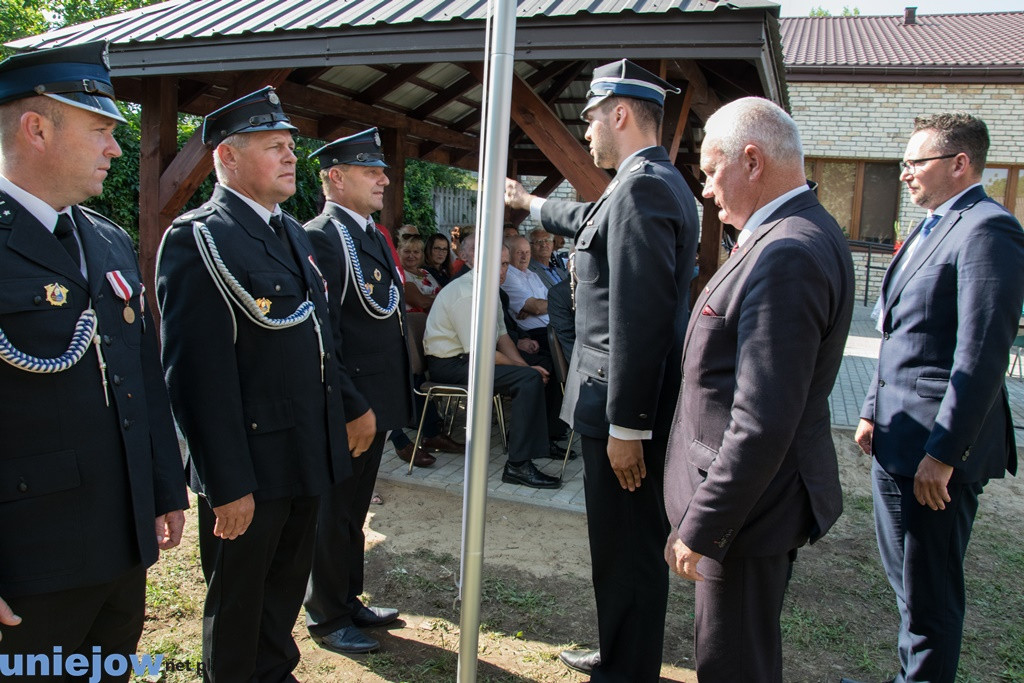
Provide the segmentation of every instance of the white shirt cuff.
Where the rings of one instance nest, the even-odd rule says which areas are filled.
[[[547,200],[546,198],[535,197],[531,200],[530,207],[530,214],[533,219],[541,223],[541,208]]]
[[[609,425],[609,435],[621,440],[650,440],[653,436],[652,430],[640,430],[622,427],[614,425]]]

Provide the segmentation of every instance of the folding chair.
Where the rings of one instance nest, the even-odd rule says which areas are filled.
[[[549,324],[547,327],[547,336],[552,356],[555,375],[560,384],[564,396],[565,388],[568,372],[568,363],[563,352],[562,348],[554,328]],[[562,481],[567,463],[570,455],[575,434],[574,430],[570,430],[567,449],[563,461],[559,481]]]
[[[1024,345],[1024,325],[1019,325],[1018,330],[1018,334],[1012,344],[1011,350],[1014,355],[1008,374],[1012,377],[1014,372],[1015,367],[1020,378],[1024,379],[1024,363],[1021,358],[1022,348]]]
[[[407,333],[407,342],[412,373],[416,376],[426,376],[427,372],[423,344],[427,314],[415,312],[406,313]],[[463,399],[469,396],[468,385],[463,384],[437,383],[428,380],[413,389],[428,402],[434,398],[456,399],[455,410]],[[493,397],[495,413],[499,424],[503,447],[507,451],[508,446],[501,397],[500,393],[495,393]],[[423,425],[426,413],[425,408],[420,415],[415,439],[413,443],[413,455],[417,452],[421,441]],[[408,474],[412,474],[414,458],[410,458]]]

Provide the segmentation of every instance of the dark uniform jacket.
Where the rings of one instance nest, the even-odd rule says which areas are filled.
[[[889,473],[912,477],[925,453],[953,467],[952,483],[978,482],[1016,472],[1017,457],[1013,424],[1004,380],[1009,349],[1017,332],[1024,289],[1024,233],[1014,217],[977,187],[968,190],[913,250],[908,260],[905,249],[895,257],[883,281],[883,333],[877,370],[860,415],[874,422],[873,451],[881,466]],[[919,227],[907,244],[918,238]]]
[[[842,503],[828,401],[839,369],[851,321],[854,292],[853,266],[848,246],[840,228],[809,190],[781,205],[721,267],[696,300],[688,327],[682,360],[684,380],[670,438],[665,477],[665,496],[668,519],[686,546],[717,561],[729,556],[765,556],[787,552],[823,535],[840,515]]]
[[[205,205],[178,218],[165,234],[158,258],[157,293],[162,316],[163,359],[172,406],[188,444],[192,488],[216,507],[253,493],[255,500],[318,495],[351,473],[340,386],[343,369],[335,352],[322,278],[317,269],[309,241],[297,221],[284,215],[291,253],[253,209],[233,193],[218,185]],[[268,330],[256,325],[234,305],[226,302],[201,260],[193,230],[195,222],[208,226],[227,269],[253,298],[270,300],[270,318],[286,318],[308,299],[315,305],[314,315],[301,324],[285,329]],[[321,350],[312,318],[319,320],[326,355],[321,379]]]
[[[607,437],[609,424],[640,430],[657,430],[665,438],[679,386],[679,356],[689,308],[688,288],[695,260],[698,227],[694,197],[678,171],[671,165],[664,147],[653,147],[640,151],[609,185],[602,197],[594,203],[547,201],[542,206],[542,225],[550,232],[575,237],[575,270],[578,281],[575,292],[577,336],[561,415],[578,433],[597,438]]]
[[[305,226],[324,276],[329,284],[330,317],[338,352],[342,354],[348,373],[344,395],[346,414],[350,420],[361,416],[369,409],[374,410],[378,433],[411,424],[414,410],[410,368],[404,330],[404,289],[389,249],[380,235],[368,236],[364,225],[358,224],[349,213],[333,202],[327,202],[324,211]],[[388,318],[380,321],[369,314],[348,270],[340,233],[332,219],[339,221],[351,235],[365,283],[372,287],[370,295],[382,308],[387,306],[390,288],[393,282],[398,290],[398,310]]]
[[[120,228],[96,213],[75,207],[73,211],[87,266],[88,281],[48,229],[12,198],[0,192],[0,328],[12,347],[37,358],[55,358],[65,353],[81,312],[91,306],[97,314],[100,345],[106,365],[110,406],[106,406],[97,353],[91,344],[79,362],[64,372],[37,375],[0,361],[0,527],[0,597],[44,593],[108,582],[141,563],[149,567],[158,558],[154,521],[158,515],[187,508],[182,463],[159,362],[155,329],[147,311],[143,314],[141,278],[131,240]],[[135,321],[125,322],[125,302],[117,297],[105,274],[118,270],[133,289],[129,303]],[[61,305],[50,304],[45,286],[56,285],[67,289]]]

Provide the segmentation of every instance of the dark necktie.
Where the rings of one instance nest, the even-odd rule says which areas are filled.
[[[286,247],[289,247],[289,242],[285,226],[281,214],[276,214],[271,216],[269,223],[270,226],[278,237]]]
[[[80,271],[81,267],[81,253],[80,248],[74,233],[75,227],[73,220],[69,214],[65,213],[60,213],[54,231],[54,235],[69,255]]]

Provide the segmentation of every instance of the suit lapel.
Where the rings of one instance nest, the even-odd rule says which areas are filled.
[[[87,290],[88,284],[80,271],[50,231],[44,226],[27,210],[6,194],[0,193],[0,199],[4,202],[2,211],[11,213],[5,215],[0,212],[3,222],[11,224],[11,236],[8,242],[8,247],[22,256],[62,276],[66,277]]]
[[[94,299],[99,295],[101,287],[105,281],[108,270],[108,261],[111,248],[111,242],[98,231],[91,218],[84,212],[77,208],[73,210],[74,218],[82,244],[87,264],[90,294]],[[129,283],[135,289],[139,283]]]
[[[755,229],[752,235],[736,253],[730,256],[712,277],[696,300],[688,324],[683,347],[683,357],[685,358],[691,335],[691,330],[700,316],[706,302],[710,297],[731,275],[747,256],[753,250],[786,218],[798,212],[811,207],[819,202],[812,192],[803,192],[785,203],[775,211],[759,226]]]
[[[926,239],[915,247],[913,253],[908,257],[901,251],[893,261],[882,284],[885,299],[881,319],[884,320],[892,302],[896,300],[911,278],[916,272],[930,257],[962,217],[965,211],[987,196],[979,186],[964,194],[940,220],[932,229]],[[908,239],[908,245],[912,239],[920,239],[919,233],[925,220],[922,220]],[[886,290],[887,280],[892,280],[892,287],[890,291]],[[903,259],[908,259],[904,267],[898,268]]]

